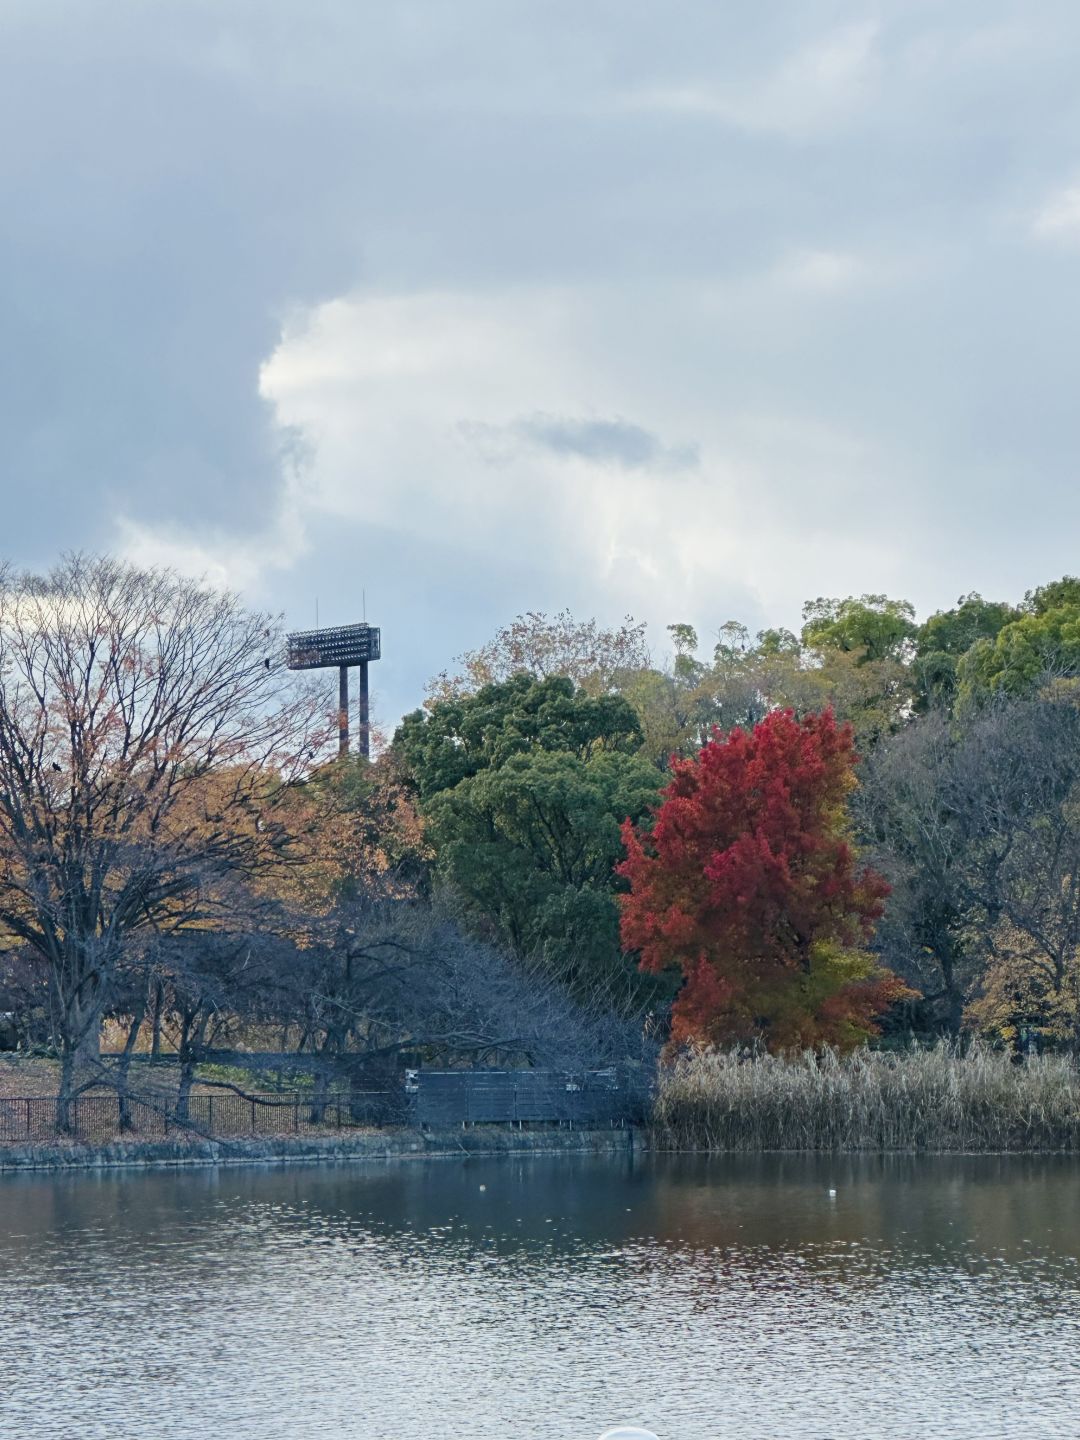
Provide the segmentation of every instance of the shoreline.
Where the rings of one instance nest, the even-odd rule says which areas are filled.
[[[980,1146],[893,1148],[710,1149],[705,1147],[672,1145],[643,1126],[604,1130],[520,1131],[494,1126],[477,1126],[467,1130],[422,1131],[407,1129],[348,1135],[339,1138],[283,1136],[233,1140],[118,1141],[98,1146],[75,1144],[0,1145],[0,1177],[30,1172],[108,1172],[124,1170],[166,1170],[225,1167],[333,1164],[369,1161],[481,1158],[536,1155],[675,1155],[745,1159],[752,1156],[826,1156],[833,1159],[938,1157],[1067,1158],[1080,1162],[1080,1150],[1042,1146],[990,1148]]]
[[[97,1146],[76,1144],[0,1145],[0,1175],[40,1171],[193,1168],[215,1166],[328,1163],[361,1160],[398,1160],[507,1155],[550,1154],[631,1153],[646,1146],[644,1129],[520,1131],[486,1126],[452,1131],[397,1130],[338,1137],[271,1137],[233,1140],[119,1141]]]

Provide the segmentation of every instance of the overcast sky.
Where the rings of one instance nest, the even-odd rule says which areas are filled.
[[[0,391],[4,553],[21,564],[46,564],[64,547],[104,548],[206,574],[304,626],[358,618],[364,589],[385,650],[373,682],[385,722],[419,702],[425,678],[524,609],[647,618],[660,652],[668,621],[796,624],[804,597],[883,590],[931,611],[972,588],[1003,598],[1080,566],[1080,7],[1075,0],[768,0],[542,0],[183,0],[0,0]]]

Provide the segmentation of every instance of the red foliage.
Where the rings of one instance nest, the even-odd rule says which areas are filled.
[[[910,992],[863,951],[889,889],[881,875],[859,866],[846,834],[845,804],[856,761],[851,726],[839,726],[829,710],[796,721],[791,711],[775,711],[752,730],[717,734],[694,758],[672,761],[672,777],[650,832],[623,825],[627,857],[618,868],[631,887],[621,899],[623,944],[639,953],[643,970],[681,969],[685,980],[673,1012],[672,1045],[691,1040],[721,1043],[763,1036],[773,1049],[824,1043],[848,1044],[875,1032],[875,1019],[895,999]]]

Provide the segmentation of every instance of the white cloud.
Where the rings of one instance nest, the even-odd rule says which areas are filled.
[[[83,14],[61,0],[14,0],[19,21],[0,53],[0,113],[25,142],[0,158],[7,204],[0,270],[5,306],[6,549],[35,564],[64,546],[120,544],[132,558],[169,561],[292,611],[294,621],[358,614],[362,590],[389,620],[381,680],[406,705],[448,657],[526,606],[696,620],[703,632],[725,615],[792,624],[806,594],[888,589],[931,609],[967,587],[1013,595],[1074,563],[1080,430],[1072,394],[1080,300],[1039,248],[1080,237],[1076,86],[1080,7],[1055,0],[1037,22],[1008,1],[780,0],[768,5],[638,5],[512,7],[479,0],[359,6],[223,0],[213,6],[102,0]],[[294,425],[312,452],[299,474],[276,422]],[[1046,175],[1071,181],[1037,208]],[[278,316],[297,313],[275,348]],[[1006,229],[1040,244],[1001,244]]]
[[[795,611],[804,595],[821,589],[822,547],[845,549],[858,532],[857,585],[875,589],[899,553],[895,533],[878,533],[872,497],[857,498],[869,472],[884,475],[889,468],[865,441],[825,423],[774,413],[739,413],[710,394],[687,398],[684,374],[637,373],[620,340],[624,308],[617,293],[595,288],[569,292],[511,290],[496,294],[446,294],[340,299],[313,312],[307,325],[293,327],[263,369],[262,388],[282,425],[301,427],[317,451],[304,505],[343,526],[368,523],[458,547],[461,555],[527,565],[544,556],[554,580],[603,614],[632,608],[662,624],[677,615],[763,608]],[[646,327],[681,323],[700,303],[692,287],[657,309],[655,320],[638,317],[638,364],[661,338]],[[820,259],[809,267],[815,284],[838,279]]]
[[[877,45],[879,26],[875,20],[848,25],[794,52],[767,73],[741,79],[688,82],[644,88],[628,97],[634,107],[712,117],[750,131],[774,132],[794,138],[838,124],[872,95],[878,60]]]
[[[1035,216],[1032,227],[1035,235],[1039,238],[1061,242],[1080,243],[1080,182],[1074,182],[1062,188],[1048,200]]]
[[[152,525],[121,514],[116,518],[113,548],[125,560],[141,566],[166,566],[184,574],[204,579],[212,587],[241,592],[256,603],[272,604],[267,593],[277,573],[289,570],[305,558],[308,549],[305,531],[304,507],[298,485],[294,482],[286,491],[270,532],[261,532],[245,543],[233,534],[204,534],[196,538],[191,531],[168,525]]]
[[[791,253],[779,266],[776,273],[779,281],[797,291],[812,294],[835,294],[849,290],[868,278],[870,272],[867,264],[861,257],[848,253],[826,250],[802,250]]]

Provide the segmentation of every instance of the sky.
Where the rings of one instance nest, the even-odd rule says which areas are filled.
[[[384,633],[372,690],[384,725],[421,701],[425,680],[525,610],[647,619],[659,659],[668,622],[694,622],[706,641],[724,621],[797,626],[804,598],[886,591],[929,613],[972,589],[1003,599],[1080,567],[1080,7],[1072,0],[774,0],[758,6],[724,0],[204,0],[0,0],[0,378],[2,555],[22,566],[47,566],[64,548],[103,550],[205,576],[301,628],[366,618]]]

